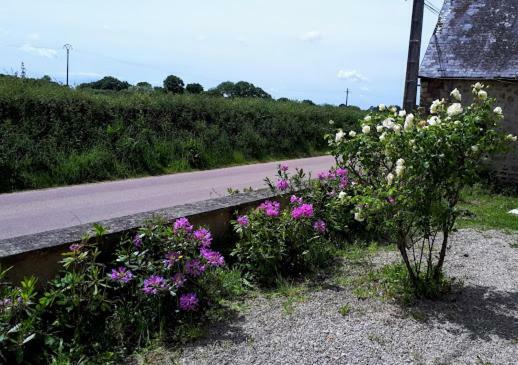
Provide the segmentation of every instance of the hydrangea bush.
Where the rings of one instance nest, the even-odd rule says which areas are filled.
[[[337,204],[345,203],[344,209],[355,219],[380,235],[396,242],[408,272],[410,280],[418,292],[431,296],[440,282],[449,237],[458,214],[456,207],[462,189],[476,181],[478,171],[491,154],[503,151],[508,143],[516,140],[516,136],[504,135],[498,128],[503,115],[501,107],[496,107],[482,84],[473,85],[474,103],[467,106],[461,103],[462,97],[457,89],[452,92],[450,100],[437,100],[433,102],[429,114],[414,114],[380,105],[379,110],[365,117],[359,130],[346,131],[338,130],[335,134],[327,136],[331,149],[341,167],[346,168],[354,183],[353,192],[341,192]]]

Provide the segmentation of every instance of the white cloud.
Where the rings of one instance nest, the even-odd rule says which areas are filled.
[[[27,35],[27,38],[30,40],[36,40],[40,39],[40,35],[37,33],[31,33]]]
[[[356,70],[339,70],[337,76],[340,79],[348,80],[353,81],[367,81],[366,77]]]
[[[99,74],[94,72],[72,72],[74,73],[70,73],[70,75],[75,76],[90,77],[95,78],[103,76]]]
[[[301,36],[301,40],[309,42],[313,42],[321,40],[323,36],[321,32],[316,30],[312,30],[305,33]]]
[[[56,56],[57,55],[57,51],[56,50],[51,48],[35,47],[28,44],[25,44],[19,48],[19,50],[39,56],[48,58],[52,58]]]

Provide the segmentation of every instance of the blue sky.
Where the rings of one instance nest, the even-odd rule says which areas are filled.
[[[109,75],[134,83],[144,80],[159,86],[167,75],[176,74],[187,82],[198,82],[208,89],[223,81],[250,81],[276,97],[313,100],[318,103],[338,104],[344,101],[346,88],[351,88],[350,103],[364,107],[381,103],[401,104],[412,2],[403,0],[199,0],[180,1],[176,0],[90,0],[86,1],[64,0],[1,0],[0,8],[0,74],[18,71],[23,60],[29,76],[39,77],[46,74],[59,81],[64,81],[66,53],[61,47],[66,43],[72,44],[71,61],[71,83],[76,84]],[[426,10],[423,39],[426,46],[434,28],[437,16]],[[431,0],[439,8],[443,0]]]

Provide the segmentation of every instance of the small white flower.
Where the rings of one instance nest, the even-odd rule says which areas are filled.
[[[338,198],[341,200],[342,200],[347,196],[345,192],[343,191],[342,191],[338,194]]]
[[[408,130],[412,128],[414,125],[414,120],[415,118],[413,114],[408,114],[405,119],[404,128],[404,130]]]
[[[473,84],[474,89],[479,90],[480,90],[485,86],[479,82],[477,82],[474,86]]]
[[[384,104],[380,104],[378,108],[379,108],[380,111],[385,111],[386,110],[386,106]]]
[[[397,108],[394,106],[393,106],[389,109],[392,113],[396,113],[397,112]]]
[[[345,134],[343,131],[344,130],[340,130],[336,133],[335,138],[335,142],[339,142],[344,138]]]
[[[478,145],[473,145],[472,147],[471,145],[471,150],[476,153],[476,151],[477,153],[479,149]]]
[[[482,100],[486,100],[488,96],[487,92],[483,90],[480,90],[478,93],[478,97]]]
[[[379,140],[381,141],[384,141],[386,138],[386,132],[384,132],[379,136]]]
[[[383,127],[382,125],[378,125],[376,128],[377,132],[380,133],[383,131]]]
[[[391,185],[392,184],[394,179],[394,175],[391,173],[389,173],[386,177],[386,178],[388,185]]]
[[[382,123],[383,127],[384,127],[388,129],[392,129],[394,126],[394,119],[390,118],[386,118]]]
[[[454,99],[460,102],[462,99],[462,97],[460,92],[456,87],[450,94]]]
[[[371,121],[372,117],[369,115],[368,115],[363,119],[368,122],[369,121]]]
[[[438,100],[438,99],[434,101],[433,102],[430,108],[430,113],[432,114],[436,114],[440,109],[441,108],[444,101],[444,99],[442,100]]]
[[[396,166],[403,166],[405,164],[405,160],[401,158],[396,161]]]
[[[396,176],[400,177],[403,173],[405,169],[405,166],[403,165],[401,166],[396,166],[395,173],[396,171]]]
[[[397,134],[399,134],[401,131],[401,126],[399,124],[395,124],[393,128],[394,132]]]
[[[358,211],[354,213],[354,219],[359,222],[363,222],[365,219],[361,211]]]
[[[330,120],[329,123],[330,125],[334,125],[334,121],[332,120]]]
[[[448,116],[452,117],[462,113],[463,111],[462,105],[459,103],[454,103],[448,107],[447,112]]]
[[[427,121],[430,126],[438,125],[441,121],[439,117],[437,116],[433,116]]]
[[[400,110],[399,113],[399,117],[405,117],[407,114],[406,110]]]
[[[349,136],[354,138],[356,136],[356,132],[354,131],[350,131],[349,134]]]
[[[496,107],[493,112],[498,115],[503,115],[503,111],[501,107]]]
[[[506,140],[509,141],[516,142],[518,138],[518,137],[511,134],[510,134],[506,136]]]
[[[366,125],[362,127],[362,133],[367,134],[369,134],[371,130],[371,127],[367,125]]]

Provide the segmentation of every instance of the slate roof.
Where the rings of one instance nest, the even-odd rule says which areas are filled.
[[[518,0],[445,0],[437,25],[428,47],[421,66],[419,76],[429,78],[511,79],[518,79]]]

